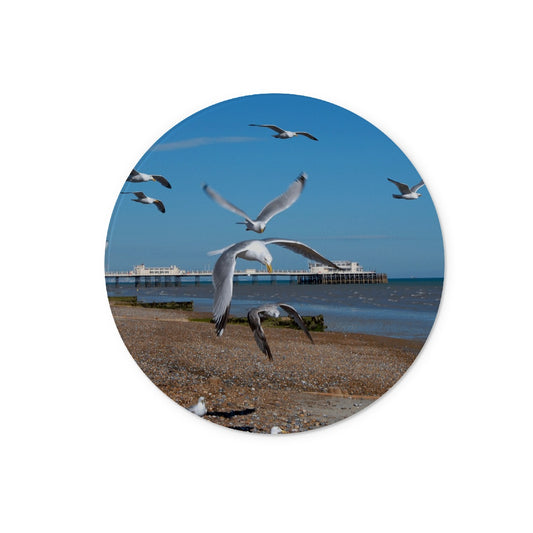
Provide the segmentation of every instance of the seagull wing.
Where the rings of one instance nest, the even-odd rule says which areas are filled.
[[[314,342],[301,315],[291,306],[287,304],[279,303],[278,306],[282,309],[286,311],[294,320],[298,326],[302,329],[312,343],[314,344]]]
[[[214,295],[213,312],[217,336],[221,336],[226,325],[231,303],[233,288],[233,276],[235,268],[237,254],[245,249],[248,245],[250,241],[243,241],[233,245],[229,248],[225,249],[215,264],[213,271],[212,279],[215,291]]]
[[[266,245],[271,244],[275,244],[281,246],[310,259],[339,270],[344,270],[305,244],[298,241],[276,238],[272,238],[270,239],[263,239],[263,241]]]
[[[307,177],[307,173],[301,173],[299,177],[293,182],[285,192],[273,200],[265,206],[258,216],[256,220],[266,223],[274,216],[290,207],[299,197],[303,190]]]
[[[411,191],[411,189],[405,184],[394,180],[390,178],[387,178],[388,180],[396,185],[402,194],[409,194]]]
[[[242,217],[251,223],[253,222],[251,218],[243,211],[226,200],[220,195],[206,184],[202,187],[206,194],[210,197],[217,203],[224,208]]]
[[[158,175],[152,175],[153,179],[161,184],[165,187],[169,189],[171,189],[171,186],[167,179],[162,176]]]
[[[139,199],[143,199],[148,198],[142,191],[139,191],[135,192],[131,192]]]
[[[230,248],[236,244],[231,244],[233,245],[230,245],[221,249],[210,251],[206,254],[209,256],[220,255]]]
[[[285,130],[282,129],[277,126],[273,125],[269,125],[265,124],[264,125],[256,124],[249,124],[249,126],[264,127],[269,128],[278,133],[284,133]]]
[[[248,313],[248,320],[250,327],[253,332],[255,340],[259,348],[264,354],[268,356],[269,360],[273,359],[271,351],[266,339],[261,323],[261,318],[259,312],[260,308],[252,308]]]
[[[306,132],[302,132],[298,131],[299,132],[294,132],[298,135],[302,135],[307,137],[311,139],[311,140],[318,141],[318,139],[310,134]]]
[[[230,250],[225,251],[216,262],[213,272],[212,278],[215,291],[213,307],[213,314],[215,322],[215,327],[217,336],[221,336],[226,325],[231,303],[233,288],[233,277],[236,261],[236,255]]]
[[[139,175],[139,171],[138,173],[135,169],[133,169],[128,177],[126,181],[131,181],[132,179],[133,178]]]
[[[422,181],[421,182],[415,185],[410,189],[413,193],[417,192],[420,188],[424,186],[425,184],[422,179]]]
[[[160,212],[165,213],[165,211],[166,211],[163,203],[159,200],[154,200],[154,202],[153,202],[156,206]]]

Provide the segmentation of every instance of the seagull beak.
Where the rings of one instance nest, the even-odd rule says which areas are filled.
[[[265,228],[262,228],[260,232],[263,233],[265,230]]]
[[[156,181],[155,178],[151,178],[152,181]]]
[[[267,263],[266,266],[269,273],[272,273],[273,270],[271,264]]]

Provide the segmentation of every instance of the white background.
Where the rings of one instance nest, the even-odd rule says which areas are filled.
[[[531,531],[531,374],[531,260],[532,136],[531,29],[526,2],[285,2],[12,2],[1,17],[2,74],[2,286],[1,449],[2,530],[11,532],[224,531],[334,531],[344,529],[372,532]],[[441,220],[446,246],[445,292],[436,326],[418,360],[397,386],[368,410],[331,428],[277,439],[230,431],[189,415],[163,395],[139,370],[122,343],[108,309],[103,277],[104,239],[115,199],[133,164],[161,134],[192,113],[224,99],[259,92],[288,92],[323,98],[359,114],[390,136],[412,161],[429,186]]]

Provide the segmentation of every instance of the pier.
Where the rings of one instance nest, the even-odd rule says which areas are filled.
[[[382,273],[371,272],[345,273],[312,274],[303,275],[298,280],[298,284],[373,284],[388,283],[388,278],[386,274]]]
[[[388,283],[387,274],[364,270],[357,262],[335,261],[344,271],[340,271],[314,263],[310,263],[308,270],[276,270],[271,273],[261,269],[247,269],[234,271],[234,285],[240,282],[253,283],[263,282],[274,284],[282,280],[289,283],[318,285],[325,284],[375,284]],[[142,265],[137,265],[130,271],[111,271],[105,273],[106,283],[110,285],[132,284],[136,287],[178,287],[186,283],[192,283],[198,285],[203,282],[210,281],[212,277],[212,270],[182,270],[175,266],[165,267],[146,267]]]

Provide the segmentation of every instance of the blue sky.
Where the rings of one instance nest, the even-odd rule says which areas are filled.
[[[130,270],[135,263],[156,266],[177,265],[183,269],[212,268],[217,258],[207,256],[208,251],[251,238],[283,237],[302,241],[332,260],[358,260],[364,267],[387,273],[391,277],[442,277],[444,268],[443,245],[438,218],[427,187],[421,188],[422,197],[415,201],[394,200],[392,196],[397,190],[387,177],[412,185],[422,179],[403,152],[382,132],[357,115],[337,106],[317,99],[285,94],[266,94],[228,100],[194,114],[163,135],[133,167],[138,171],[165,176],[172,185],[171,191],[154,182],[124,184],[123,191],[141,191],[162,201],[167,209],[163,215],[154,207],[131,202],[132,195],[119,195],[110,223],[106,256],[106,270]],[[254,218],[266,203],[283,192],[302,170],[309,175],[303,194],[292,207],[272,219],[262,235],[245,231],[244,226],[235,224],[239,217],[223,209],[208,198],[201,188],[205,182]],[[305,268],[308,260],[279,247],[270,246],[274,268]],[[302,136],[286,140],[274,139],[270,129],[249,127],[249,123],[274,124],[291,131],[307,131],[319,138],[318,143]],[[247,262],[240,260],[241,266],[248,266]]]

